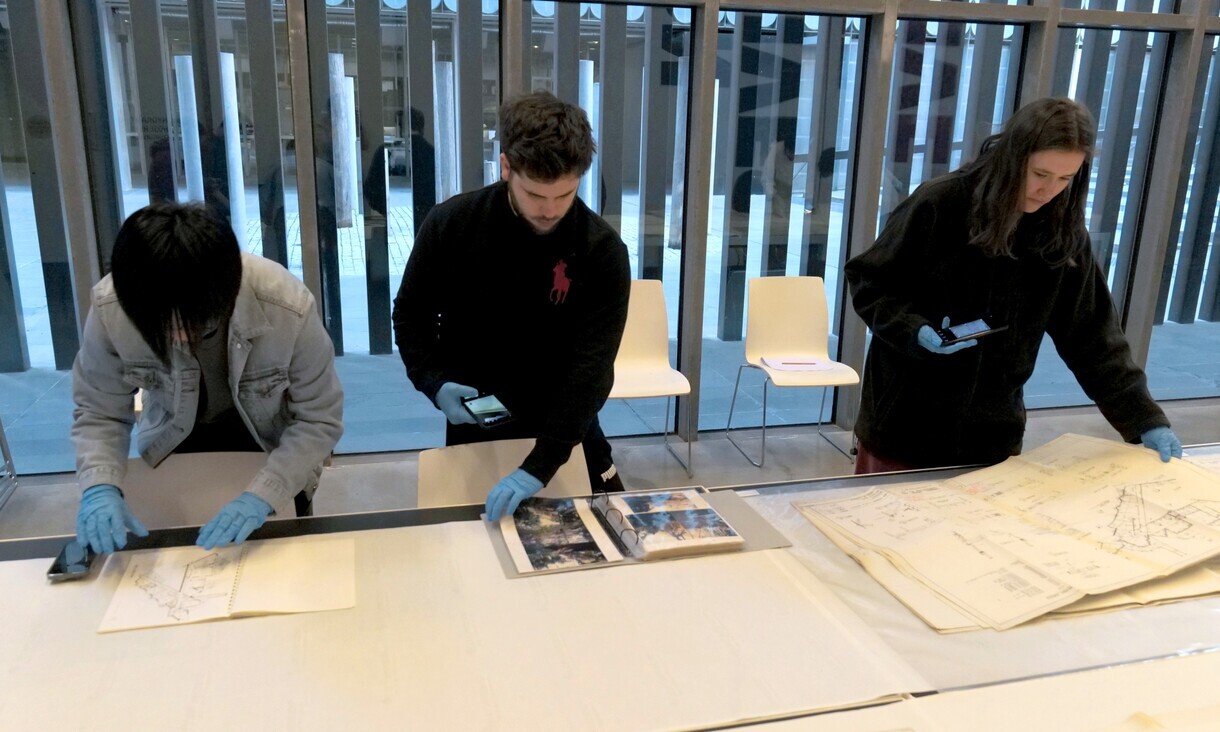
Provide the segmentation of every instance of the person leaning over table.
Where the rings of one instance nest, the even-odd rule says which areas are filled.
[[[521,501],[543,489],[579,443],[583,448],[594,492],[623,490],[597,417],[613,385],[613,366],[625,324],[630,286],[628,255],[618,233],[577,198],[578,182],[590,166],[596,146],[584,111],[545,92],[535,92],[508,100],[501,109],[501,182],[451,198],[433,209],[422,223],[393,307],[394,335],[409,378],[447,417],[446,445],[515,438],[537,438],[523,464],[491,488],[485,505],[488,521],[513,514]],[[514,414],[514,421],[486,429],[478,427],[460,400],[482,394],[493,394]]]
[[[323,463],[342,434],[342,389],[334,368],[334,350],[308,288],[279,264],[255,255],[243,254],[231,229],[202,207],[159,202],[138,210],[123,223],[113,247],[111,272],[92,289],[92,305],[73,369],[74,421],[70,432],[75,445],[78,482],[83,491],[77,519],[77,539],[97,552],[111,552],[126,546],[128,530],[142,537],[147,531],[119,490],[126,472],[137,389],[144,391],[138,434],[140,456],[154,468],[172,453],[227,451],[266,451],[268,460],[243,493],[225,505],[200,531],[197,544],[207,549],[242,541],[274,512],[283,512],[295,503],[298,515],[308,515]]]
[[[856,311],[872,331],[856,425],[858,473],[978,463],[995,464],[1021,451],[1026,415],[1022,389],[1032,373],[1044,334],[1048,335],[1086,393],[1125,440],[1154,448],[1164,461],[1181,456],[1181,444],[1149,392],[1144,372],[1134,363],[1105,280],[1092,251],[1083,216],[1094,149],[1094,121],[1086,108],[1071,99],[1045,98],[1018,109],[1001,132],[985,141],[976,160],[945,176],[924,183],[892,213],[875,245],[846,263],[845,271]],[[1004,331],[945,346],[934,328],[981,319]]]

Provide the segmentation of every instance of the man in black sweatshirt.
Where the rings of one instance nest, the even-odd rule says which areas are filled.
[[[393,307],[395,338],[410,379],[447,417],[446,445],[525,437],[538,439],[523,464],[490,489],[486,506],[488,521],[512,514],[523,499],[536,493],[551,479],[578,443],[583,446],[593,491],[623,490],[597,416],[613,385],[613,366],[626,320],[630,278],[627,250],[617,233],[575,195],[596,149],[584,111],[545,92],[535,92],[508,100],[501,109],[501,181],[477,191],[457,195],[432,209],[421,226]],[[478,427],[461,400],[481,394],[495,394],[513,415],[513,420],[488,428]]]

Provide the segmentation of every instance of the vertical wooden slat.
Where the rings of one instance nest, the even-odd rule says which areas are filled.
[[[724,342],[742,339],[745,302],[745,277],[753,175],[755,166],[756,124],[760,79],[761,16],[757,13],[739,12],[732,38],[732,65],[729,100],[728,122],[723,130],[729,150],[728,162],[725,167],[725,203],[723,208],[721,261],[719,265],[720,293],[717,334]]]
[[[762,172],[765,192],[763,227],[763,262],[762,269],[764,276],[780,276],[785,275],[788,255],[788,240],[791,216],[798,102],[800,90],[801,56],[804,33],[804,17],[799,15],[783,14],[777,20],[777,29],[772,46],[774,59],[773,86],[775,92],[773,105],[769,110],[772,121],[769,127],[773,134],[769,135]]]
[[[305,200],[305,205],[312,204],[317,216],[317,251],[322,298],[320,302],[324,324],[332,340],[337,355],[343,355],[343,334],[339,276],[335,158],[332,138],[333,114],[331,98],[341,90],[331,90],[327,36],[327,11],[324,0],[305,0],[305,22],[307,38],[308,68],[313,136],[313,160],[298,161],[298,166],[313,164],[316,196],[312,202]]]
[[[482,87],[483,72],[482,37],[482,10],[480,0],[458,0],[456,35],[457,50],[455,57],[457,84],[458,155],[460,190],[471,191],[480,188],[484,183],[484,157]]]
[[[150,201],[176,201],[176,172],[180,164],[179,155],[171,137],[171,123],[169,109],[168,63],[164,52],[160,0],[130,0],[132,45],[134,56],[140,125],[144,156],[143,167]]]
[[[357,3],[355,10],[355,26],[362,182],[366,281],[370,354],[389,354],[393,350],[387,218],[388,209],[386,163],[383,126],[382,57],[380,3]]]
[[[601,199],[599,208],[601,216],[618,231],[622,232],[623,144],[625,129],[622,111],[625,103],[625,70],[622,61],[626,52],[626,37],[627,31],[626,6],[604,5],[602,26],[600,32],[600,115],[598,149]]]
[[[661,279],[666,235],[664,223],[666,187],[672,160],[672,121],[674,94],[677,84],[677,64],[669,42],[673,20],[669,8],[651,7],[645,10],[645,55],[642,105],[644,117],[642,128],[639,193],[638,262],[636,277],[640,279]]]
[[[19,3],[9,6],[9,16],[18,95],[25,140],[42,273],[47,302],[55,365],[57,370],[70,369],[79,346],[79,330],[75,284],[76,273],[71,265],[64,199],[57,156],[57,143],[52,118],[53,113],[44,50],[42,29],[39,14],[44,11],[38,3]]]
[[[249,66],[253,120],[255,159],[261,227],[262,255],[287,267],[288,261],[283,160],[281,143],[278,72],[277,67],[274,20],[270,4],[262,0],[245,0],[249,54]]]
[[[407,36],[409,87],[408,117],[411,128],[411,151],[414,230],[417,234],[427,214],[436,204],[436,180],[437,170],[435,144],[435,123],[436,117],[433,98],[434,74],[431,6],[429,2],[409,1],[407,5]]]

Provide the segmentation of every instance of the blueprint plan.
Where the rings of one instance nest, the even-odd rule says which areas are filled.
[[[879,567],[874,576],[915,610],[919,598],[904,599],[894,588],[905,583],[883,580],[878,574],[895,570],[916,583],[913,594],[930,593],[982,627],[1007,628],[1065,606],[1088,595],[1106,593],[1166,576],[1220,554],[1220,475],[1176,459],[1164,464],[1151,449],[1100,439],[1067,434],[1042,447],[1002,463],[947,480],[872,488],[850,497],[799,503],[801,512],[870,571],[882,556],[892,567]]]

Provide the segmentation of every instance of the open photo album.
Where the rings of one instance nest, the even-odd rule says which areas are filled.
[[[524,501],[513,516],[500,518],[500,528],[508,552],[519,574],[534,574],[618,563],[625,559],[650,560],[738,549],[744,545],[743,537],[706,501],[702,488],[602,494],[590,498],[534,498]]]

